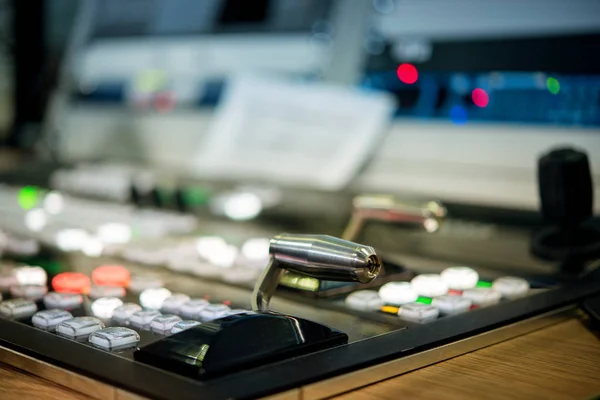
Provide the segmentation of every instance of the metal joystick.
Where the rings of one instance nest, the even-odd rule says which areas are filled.
[[[295,316],[268,311],[269,300],[276,289],[283,271],[288,270],[323,279],[368,283],[375,279],[381,268],[381,260],[372,248],[330,236],[281,234],[274,237],[270,244],[270,262],[258,282],[252,296],[252,307],[255,312],[243,312],[206,322],[149,344],[134,352],[134,359],[179,374],[201,379],[219,376],[346,344],[348,340],[347,334],[331,327]]]
[[[392,195],[360,195],[353,198],[353,210],[352,215],[344,232],[341,237],[346,240],[356,240],[360,234],[363,228],[368,221],[382,221],[392,223],[404,224],[420,226],[428,232],[434,232],[438,230],[447,213],[446,209],[441,203],[436,201],[421,202],[414,202],[402,201]]]
[[[257,282],[252,297],[252,307],[254,311],[267,311],[270,299],[277,287],[280,279],[285,270],[292,271],[303,275],[325,280],[348,282],[369,283],[376,278],[381,269],[382,263],[380,258],[375,252],[373,248],[330,236],[324,235],[298,234],[280,234],[271,239],[270,246],[270,262]]]
[[[396,196],[379,194],[364,195],[356,196],[353,200],[353,205],[351,217],[341,237],[348,241],[356,241],[367,223],[371,221],[379,221],[419,228],[431,233],[437,231],[443,222],[447,213],[446,209],[440,202],[434,201],[419,202],[415,201],[401,201]],[[281,282],[283,286],[290,287],[310,296],[326,297],[346,293],[352,290],[352,285],[342,283],[347,279],[340,280],[324,278],[318,279],[313,275],[306,276],[295,272],[293,268],[286,268],[291,271],[286,273]],[[381,273],[382,283],[387,280],[399,280],[408,279],[409,272],[401,266],[391,262],[386,262],[386,270]]]

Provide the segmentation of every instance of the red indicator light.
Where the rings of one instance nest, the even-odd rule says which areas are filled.
[[[462,295],[462,291],[461,290],[457,290],[451,289],[448,291],[448,295],[460,296]]]
[[[489,97],[485,90],[484,90],[480,88],[477,88],[472,91],[472,97],[473,103],[477,106],[482,108],[487,106],[489,102]]]
[[[229,306],[231,305],[231,301],[227,300],[226,300],[222,302],[224,303],[222,304]]]
[[[204,298],[205,300],[210,301],[210,295],[205,295]]]
[[[68,293],[87,294],[91,287],[91,282],[89,277],[82,273],[76,272],[66,272],[56,275],[52,280],[52,285],[53,289],[57,292]]]
[[[118,265],[107,265],[98,267],[92,272],[92,279],[95,285],[101,286],[126,287],[129,285],[130,277],[130,273],[125,267]]]
[[[414,65],[405,63],[400,65],[397,69],[397,75],[401,82],[408,84],[414,84],[418,79],[418,73],[417,69]]]

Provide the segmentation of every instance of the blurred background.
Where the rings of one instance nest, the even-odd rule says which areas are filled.
[[[531,0],[502,2],[466,0],[412,0],[296,1],[186,0],[0,1],[0,134],[4,143],[56,161],[115,160],[146,165],[192,177],[211,178],[211,171],[200,170],[195,162],[229,81],[235,75],[249,72],[312,83],[331,83],[352,88],[389,92],[396,102],[392,118],[385,127],[385,137],[366,166],[348,183],[363,190],[427,195],[456,202],[535,210],[538,205],[534,162],[541,152],[557,145],[573,145],[589,150],[594,176],[600,175],[600,51],[600,3],[593,0]],[[256,180],[269,180],[267,176],[255,176]]]

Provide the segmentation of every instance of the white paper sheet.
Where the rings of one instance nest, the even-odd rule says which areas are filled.
[[[325,84],[277,80],[253,76],[240,76],[230,81],[217,111],[207,139],[204,143],[196,161],[198,172],[205,176],[246,179],[297,186],[306,186],[329,190],[337,190],[348,184],[379,144],[390,120],[394,107],[394,99],[383,93],[369,92]]]

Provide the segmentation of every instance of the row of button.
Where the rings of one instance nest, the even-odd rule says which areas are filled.
[[[205,322],[229,315],[250,312],[246,310],[232,310],[224,304],[212,304],[202,299],[195,299],[182,302],[184,295],[174,295],[172,301],[165,302],[168,310],[178,312],[181,316],[173,314],[164,314],[157,310],[147,310],[134,303],[123,303],[119,298],[102,298],[93,302],[91,307],[95,317],[75,317],[66,309],[55,308],[39,311],[35,302],[25,299],[14,299],[0,302],[0,316],[15,319],[21,319],[31,317],[31,321],[34,326],[45,331],[55,332],[61,336],[74,340],[81,341],[89,340],[94,346],[110,350],[121,349],[127,347],[134,347],[139,341],[139,334],[126,326],[138,329],[148,330],[161,335],[175,334],[200,324],[197,320],[182,318],[193,318],[200,319]],[[73,309],[81,306],[81,295],[51,292],[47,295],[44,301],[45,305],[51,305],[52,301],[59,297],[59,302],[53,303],[69,309]],[[111,319],[121,327],[105,327],[104,321]]]
[[[446,269],[440,274],[426,274],[418,275],[409,282],[389,282],[382,286],[379,291],[365,290],[355,292],[346,297],[345,302],[347,307],[364,311],[381,311],[385,313],[398,315],[402,319],[418,322],[426,322],[437,318],[441,315],[451,315],[465,312],[475,307],[480,307],[498,303],[502,297],[509,299],[525,295],[529,290],[529,284],[526,280],[516,277],[502,277],[490,282],[480,281],[478,273],[469,267],[452,267]]]

